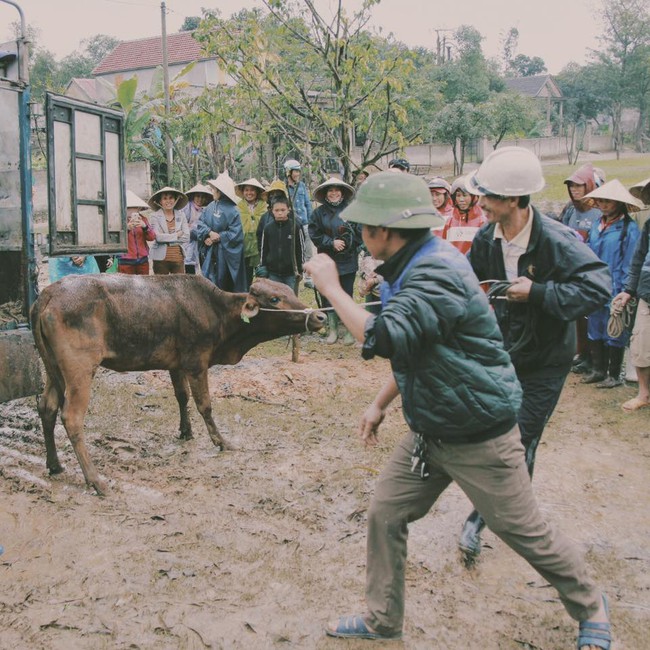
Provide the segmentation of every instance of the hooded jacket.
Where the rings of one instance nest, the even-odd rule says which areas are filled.
[[[592,226],[602,215],[601,211],[594,206],[594,201],[589,199],[576,201],[572,199],[565,206],[560,215],[559,220],[565,225],[577,231],[581,236],[583,241],[586,241]],[[594,167],[589,163],[576,170],[565,182],[572,182],[579,185],[585,185],[585,195],[597,188],[594,176]]]
[[[608,265],[612,279],[612,298],[621,292],[627,284],[628,274],[639,236],[639,230],[637,225],[629,216],[628,214],[612,223],[608,227],[604,227],[600,220],[593,225],[589,236],[589,246],[599,258]]]
[[[336,206],[326,202],[317,207],[312,214],[308,230],[309,236],[319,253],[325,253],[335,260],[339,275],[354,273],[358,270],[358,248],[361,243],[361,239],[358,225],[350,223],[342,219],[340,215],[350,202],[345,200]],[[346,248],[339,252],[334,249],[333,243],[336,238],[346,240]]]

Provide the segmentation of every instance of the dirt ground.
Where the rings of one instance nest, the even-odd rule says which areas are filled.
[[[293,364],[284,341],[260,345],[237,366],[212,368],[210,382],[216,419],[237,451],[216,452],[193,405],[194,440],[179,441],[176,406],[168,376],[163,372],[119,374],[103,370],[96,379],[86,425],[90,454],[111,487],[109,497],[99,499],[87,487],[61,424],[55,436],[66,472],[53,478],[46,474],[42,437],[33,398],[0,405],[0,542],[6,549],[0,560],[0,649],[154,649],[366,648],[370,642],[332,640],[324,636],[323,624],[334,615],[363,611],[366,511],[378,471],[405,427],[398,404],[393,407],[383,427],[380,447],[368,452],[358,444],[353,429],[365,405],[384,380],[389,369],[385,360],[362,362],[358,349],[326,345],[314,334],[304,339],[300,364]],[[534,483],[543,511],[587,550],[590,566],[609,596],[617,650],[647,648],[650,625],[650,515],[648,489],[650,462],[650,413],[623,414],[618,405],[636,393],[633,385],[608,391],[581,385],[573,374],[541,444]],[[410,527],[405,639],[381,644],[381,648],[545,650],[574,648],[576,628],[545,581],[488,531],[480,564],[471,572],[461,565],[456,549],[457,536],[471,504],[453,485],[428,516]]]

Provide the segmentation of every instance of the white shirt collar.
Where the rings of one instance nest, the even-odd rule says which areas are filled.
[[[500,223],[496,223],[494,232],[493,239],[502,239],[507,244],[511,246],[516,246],[525,250],[527,249],[530,239],[532,231],[533,215],[532,207],[529,205],[528,212],[528,218],[526,223],[522,230],[510,241],[505,240],[505,237]]]

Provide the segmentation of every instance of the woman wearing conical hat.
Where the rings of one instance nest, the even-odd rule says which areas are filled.
[[[321,204],[313,211],[309,224],[309,235],[319,253],[324,253],[331,257],[336,264],[341,284],[346,293],[352,297],[358,264],[358,248],[361,243],[360,231],[357,227],[343,220],[340,215],[350,202],[354,194],[354,189],[340,179],[332,177],[317,187],[314,193],[315,199]],[[333,311],[328,313],[329,334],[326,340],[330,345],[338,340],[338,317]],[[347,345],[354,343],[353,336],[346,330],[343,341]],[[329,302],[323,297],[323,307],[330,307]]]
[[[164,187],[153,194],[148,203],[152,210],[156,210],[150,219],[155,237],[150,253],[153,263],[154,274],[185,274],[184,261],[185,254],[184,247],[190,241],[189,230],[186,219],[181,209],[187,205],[188,200],[186,195],[178,189],[171,187]]]
[[[643,209],[643,204],[630,193],[619,180],[615,179],[608,182],[586,195],[584,199],[593,199],[596,207],[602,212],[601,218],[593,224],[588,239],[588,245],[601,260],[607,263],[612,279],[612,298],[622,292],[625,287],[631,263],[640,233],[638,226],[631,218],[630,213]],[[583,383],[595,383],[597,388],[612,388],[623,385],[620,377],[624,352],[628,338],[628,332],[624,331],[619,336],[612,336],[608,330],[608,322],[610,314],[610,303],[588,316],[588,337],[593,371],[583,379]]]
[[[205,208],[213,199],[211,188],[201,184],[197,184],[186,192],[189,201],[183,210],[183,212],[187,220],[190,231],[190,240],[185,249],[185,272],[188,274],[197,274],[200,270],[198,246],[198,242],[191,239],[191,232],[196,229],[199,220]]]
[[[243,230],[239,211],[235,205],[238,200],[234,183],[226,171],[208,182],[213,191],[213,200],[205,209],[191,237],[199,242],[199,253],[202,274],[222,290],[233,292],[243,292],[247,291],[244,263]]]
[[[244,252],[247,288],[252,283],[255,268],[260,264],[260,252],[257,241],[257,229],[267,208],[266,203],[263,198],[265,187],[256,178],[250,178],[235,185],[235,191],[240,199],[237,204],[240,213],[244,235]]]

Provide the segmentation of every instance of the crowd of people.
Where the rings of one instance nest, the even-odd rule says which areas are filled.
[[[332,621],[325,630],[333,637],[379,639],[400,638],[403,623],[407,524],[425,515],[452,480],[459,485],[475,507],[463,526],[458,545],[468,565],[478,561],[482,548],[481,533],[486,524],[557,589],[568,613],[579,622],[578,650],[610,649],[611,633],[606,599],[587,572],[584,556],[574,544],[545,520],[531,490],[536,454],[543,431],[557,404],[569,372],[584,374],[582,381],[603,390],[621,386],[624,353],[628,345],[638,381],[638,394],[621,405],[627,413],[650,407],[650,219],[641,228],[632,215],[650,203],[650,178],[629,189],[588,162],[564,180],[569,200],[558,217],[548,217],[531,204],[531,196],[544,189],[545,181],[538,157],[522,147],[503,147],[492,152],[474,173],[450,181],[438,176],[426,182],[411,173],[408,159],[394,158],[384,172],[359,171],[355,187],[334,176],[324,180],[310,194],[297,159],[286,160],[283,177],[265,185],[253,177],[236,184],[226,172],[185,192],[172,187],[159,188],[147,201],[127,191],[127,253],[117,257],[117,270],[132,275],[176,273],[201,274],[224,291],[247,291],[255,277],[267,277],[297,290],[303,277],[314,285],[328,314],[327,343],[359,344],[364,359],[380,356],[391,360],[392,373],[363,416],[357,434],[366,445],[374,445],[388,405],[400,394],[409,432],[394,451],[378,482],[368,515],[366,612]],[[91,256],[58,259],[51,269],[52,282],[65,274],[101,272]],[[366,304],[355,303],[355,288]]]
[[[224,291],[246,292],[257,275],[285,283],[297,293],[301,280],[313,287],[304,265],[315,253],[325,253],[335,261],[341,284],[349,296],[356,294],[366,302],[368,312],[380,312],[380,287],[383,277],[375,271],[381,262],[371,256],[363,243],[359,227],[340,216],[369,177],[368,170],[359,170],[354,187],[334,176],[327,179],[310,192],[302,176],[302,164],[292,157],[283,164],[283,177],[265,185],[254,177],[235,184],[226,172],[185,192],[169,186],[157,190],[147,201],[126,190],[128,252],[122,255],[61,257],[50,260],[50,278],[52,282],[72,273],[118,272],[135,275],[181,273],[203,275]],[[630,346],[631,328],[608,328],[612,315],[630,314],[648,307],[636,284],[645,292],[643,252],[648,242],[632,215],[650,198],[643,182],[628,191],[616,178],[607,182],[605,171],[586,162],[564,180],[569,199],[559,216],[552,218],[567,227],[577,242],[584,242],[607,267],[613,281],[608,301],[590,312],[570,314],[575,332],[566,349],[576,348],[570,371],[584,375],[582,382],[602,389],[623,386],[622,373],[625,350]],[[474,240],[490,221],[471,185],[473,177],[463,176],[450,180],[437,176],[427,181],[431,202],[442,220],[430,230],[470,258],[476,258],[485,234]],[[509,281],[519,276],[518,261],[532,234],[527,231],[503,244],[505,269],[493,268],[481,279]],[[627,412],[648,406],[647,359],[633,346],[634,358],[627,360],[640,384],[639,395],[623,405]],[[343,327],[325,295],[320,297],[328,315],[327,343],[354,344],[354,337]],[[387,171],[410,174],[410,162],[404,158],[393,158]],[[547,420],[564,383],[565,372],[557,374],[557,385],[549,399]],[[541,436],[540,424],[533,425],[532,440]],[[466,537],[467,548],[477,550],[477,541]],[[522,354],[517,347],[511,351],[515,359]],[[535,401],[531,410],[543,414]],[[502,237],[500,229],[493,237]]]

